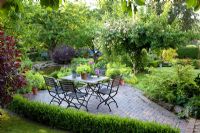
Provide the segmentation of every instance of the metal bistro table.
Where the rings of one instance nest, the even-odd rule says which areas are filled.
[[[72,77],[72,75],[68,75],[70,76],[63,77],[60,79],[64,79],[75,82],[82,82],[86,84],[87,86],[86,85],[88,92],[90,92],[92,93],[88,95],[90,95],[88,100],[89,102],[89,98],[90,100],[91,96],[95,96],[98,97],[98,94],[97,93],[100,86],[98,85],[104,81],[110,80],[108,79],[110,78],[103,76],[98,76],[100,77],[95,76],[91,76],[91,77],[85,80],[81,79],[81,78],[80,76],[75,78]]]

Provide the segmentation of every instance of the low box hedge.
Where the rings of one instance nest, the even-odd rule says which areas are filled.
[[[197,47],[181,47],[183,48],[179,48],[177,51],[179,59],[180,58],[185,58],[196,59],[200,58],[198,57],[199,55],[199,48]]]
[[[122,118],[115,116],[95,114],[91,114],[87,112],[75,110],[76,109],[67,109],[60,107],[52,105],[45,104],[43,103],[30,101],[22,97],[23,96],[16,95],[13,100],[11,104],[9,105],[9,109],[29,119],[57,128],[65,130],[74,132],[89,133],[178,133],[181,131],[178,129],[174,129],[167,125],[162,125],[152,122],[145,122],[133,119],[127,118]]]

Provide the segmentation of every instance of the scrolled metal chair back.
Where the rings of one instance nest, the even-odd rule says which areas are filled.
[[[57,88],[58,87],[56,81],[55,83],[55,79],[51,77],[44,77],[45,82],[47,87],[49,88],[47,89],[52,88]]]
[[[74,83],[70,81],[66,80],[63,80],[59,81],[59,82],[63,91],[68,92],[75,92],[76,91],[75,88]]]

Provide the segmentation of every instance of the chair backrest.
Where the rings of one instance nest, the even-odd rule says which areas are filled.
[[[120,76],[116,76],[112,81],[111,85],[111,89],[115,91],[118,91],[120,83],[120,81],[122,77]]]
[[[46,85],[48,88],[49,90],[49,88],[53,88],[57,89],[58,86],[57,83],[56,83],[54,78],[50,77],[45,77],[44,75],[43,79],[44,78]]]
[[[75,88],[74,83],[68,80],[63,80],[59,81],[59,82],[63,91],[68,92],[76,92]]]

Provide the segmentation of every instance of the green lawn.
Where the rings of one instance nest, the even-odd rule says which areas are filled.
[[[11,115],[7,113],[4,112],[2,116],[0,116],[0,133],[68,133],[66,132],[50,128],[37,123],[32,122],[24,119],[17,116]],[[2,112],[1,108],[0,111]]]

